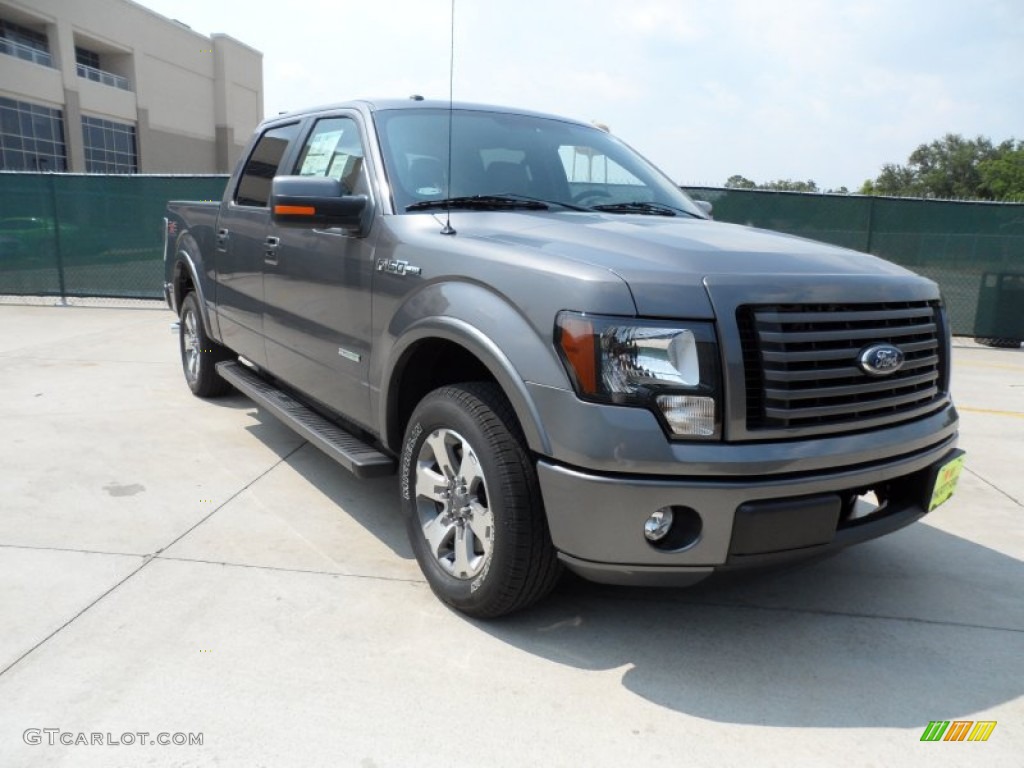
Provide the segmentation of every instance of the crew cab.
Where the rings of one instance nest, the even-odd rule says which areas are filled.
[[[715,221],[668,177],[608,131],[582,122],[520,110],[416,99],[351,102],[280,115],[259,126],[219,202],[170,202],[166,218],[164,295],[179,319],[180,351],[186,383],[199,398],[239,390],[359,477],[394,473],[412,547],[429,585],[444,602],[472,616],[494,617],[526,607],[551,591],[563,565],[591,580],[615,584],[685,585],[722,571],[817,556],[894,531],[922,517],[952,495],[963,460],[950,390],[950,329],[936,284],[874,256],[785,235]]]

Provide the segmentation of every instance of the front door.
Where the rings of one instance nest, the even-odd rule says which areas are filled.
[[[267,348],[267,369],[280,379],[364,427],[371,424],[367,381],[371,331],[371,283],[376,226],[370,233],[350,233],[338,228],[316,228],[303,224],[272,224],[270,236],[277,239],[272,257],[264,262],[264,332]],[[340,181],[344,194],[364,194],[373,200],[365,164],[364,141],[355,114],[324,117],[314,122],[291,169],[281,169],[287,175],[330,176]]]

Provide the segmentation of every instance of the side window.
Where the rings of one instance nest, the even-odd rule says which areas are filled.
[[[244,167],[236,190],[234,203],[244,206],[267,207],[269,199],[271,184],[289,144],[297,136],[299,124],[294,123],[269,130],[260,138]]]
[[[303,148],[294,174],[302,176],[324,176],[336,179],[341,183],[343,194],[367,194],[363,147],[357,124],[350,117],[322,118],[316,124]]]

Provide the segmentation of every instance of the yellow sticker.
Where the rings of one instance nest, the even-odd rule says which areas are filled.
[[[961,454],[941,467],[937,474],[928,510],[930,512],[948,500],[954,492],[963,468],[965,456]]]

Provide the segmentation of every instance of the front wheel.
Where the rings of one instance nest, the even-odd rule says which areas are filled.
[[[220,377],[215,368],[216,363],[231,358],[230,351],[209,338],[203,325],[195,292],[190,292],[182,302],[179,327],[179,346],[183,370],[187,384],[194,395],[204,398],[218,397],[231,390],[230,384]]]
[[[544,597],[556,584],[560,569],[547,526],[535,470],[511,407],[495,384],[467,383],[431,391],[416,407],[406,431],[401,460],[401,493],[412,549],[431,588],[441,600],[468,615],[490,619],[519,610]]]

